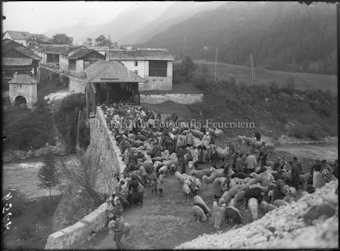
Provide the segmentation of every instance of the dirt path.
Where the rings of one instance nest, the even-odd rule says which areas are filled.
[[[146,188],[146,195],[143,207],[135,206],[123,214],[124,219],[132,225],[131,235],[126,240],[123,236],[122,243],[126,249],[172,249],[182,243],[193,239],[205,233],[209,234],[217,231],[213,227],[213,221],[210,217],[207,223],[193,221],[191,210],[193,203],[191,198],[189,202],[185,200],[180,185],[178,185],[173,175],[168,174],[165,179],[164,197],[160,197],[159,195],[151,194],[151,188]],[[102,231],[98,233],[92,240],[75,248],[86,249],[116,249],[116,246],[106,227]],[[212,192],[212,184],[202,184],[202,187],[198,194],[204,199],[208,206],[212,208],[213,199]],[[244,219],[245,224],[251,222],[249,210],[244,210],[240,204],[238,207]],[[229,230],[232,226],[223,225],[221,229],[223,231]]]

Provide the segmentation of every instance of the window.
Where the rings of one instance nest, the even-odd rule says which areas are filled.
[[[138,70],[134,70],[134,71],[138,76]]]
[[[138,61],[135,61],[134,64],[134,66],[138,66]]]
[[[59,55],[57,54],[47,54],[47,63],[59,63]]]
[[[159,61],[153,60],[155,61],[149,61],[149,76],[154,77],[167,77],[167,61],[163,61],[157,60]]]
[[[76,60],[74,59],[69,59],[69,70],[74,71],[76,71]]]

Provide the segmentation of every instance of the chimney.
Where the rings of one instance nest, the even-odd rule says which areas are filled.
[[[13,79],[16,80],[18,75],[18,72],[15,72],[13,75]]]

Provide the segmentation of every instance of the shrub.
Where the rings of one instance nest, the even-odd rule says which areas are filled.
[[[63,85],[68,87],[69,85],[70,80],[68,76],[66,76],[62,75],[61,80],[61,81]]]
[[[18,235],[20,239],[27,240],[32,239],[32,238],[34,234],[34,229],[32,224],[29,224],[25,223],[27,224],[20,226],[22,227],[19,227]]]
[[[291,77],[289,77],[285,82],[285,83],[282,88],[282,91],[288,94],[292,95],[294,93],[295,89],[295,82],[293,78]]]
[[[79,111],[85,109],[85,95],[80,93],[76,93],[68,96],[63,100],[58,111],[54,115],[55,122],[57,127],[62,135],[66,143],[67,147],[70,152],[74,152],[75,150],[77,137],[78,123],[78,115]],[[81,130],[79,137],[81,139],[85,137],[82,133],[88,133],[88,130]],[[84,124],[86,120],[82,120]]]
[[[53,130],[52,121],[52,117],[48,111],[43,109],[39,109],[34,112],[30,110],[17,108],[15,108],[5,112],[4,121],[4,135],[6,135],[8,139],[8,147],[13,149],[26,150],[30,149],[30,147],[34,148],[34,149],[42,147],[47,143],[52,144],[53,142],[53,136],[50,132]]]
[[[326,133],[322,127],[317,123],[303,125],[299,123],[298,123],[290,129],[289,134],[291,136],[293,136],[297,138],[309,138],[316,141],[320,140],[320,139],[326,135]]]
[[[277,94],[281,91],[280,88],[275,81],[272,81],[270,82],[268,87],[271,92],[275,94]]]

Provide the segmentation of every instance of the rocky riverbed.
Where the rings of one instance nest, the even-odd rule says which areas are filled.
[[[314,193],[305,195],[297,201],[283,207],[278,208],[266,214],[262,218],[247,225],[238,228],[234,228],[224,233],[220,232],[209,235],[205,234],[191,241],[180,245],[175,249],[269,249],[286,248],[290,249],[307,248],[339,248],[338,235],[339,226],[338,221],[338,194],[336,194],[338,186],[338,181],[334,181],[317,190]],[[306,222],[303,217],[309,209],[322,203],[328,203],[329,195],[333,200],[332,207],[336,212],[331,216],[325,216],[322,212],[310,222]]]

